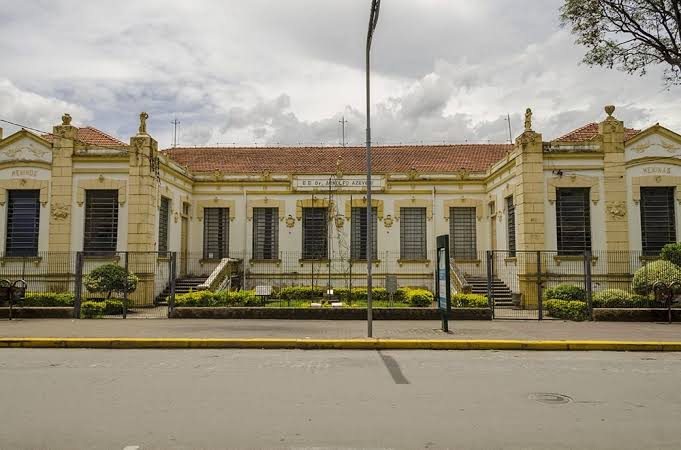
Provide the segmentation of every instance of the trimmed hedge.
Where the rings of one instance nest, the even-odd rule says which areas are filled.
[[[106,306],[104,302],[98,301],[84,301],[81,305],[80,314],[82,319],[88,319],[101,318],[104,314]]]
[[[551,317],[575,321],[585,321],[588,317],[587,307],[586,302],[555,299],[551,299],[544,302],[544,305],[548,313]]]
[[[459,293],[451,295],[451,303],[453,308],[459,308],[482,307],[489,307],[488,299],[485,295],[479,294],[468,294]]]
[[[567,284],[561,284],[554,287],[545,289],[543,292],[543,299],[550,299],[572,301],[585,301],[586,297],[586,293],[584,289],[578,286]]]
[[[175,307],[202,307],[247,306],[258,306],[259,300],[255,295],[255,291],[225,291],[215,292],[204,290],[175,296]]]
[[[66,293],[46,292],[42,293],[38,292],[27,292],[24,301],[22,302],[22,306],[29,307],[68,307],[74,305],[75,297],[73,293]]]
[[[428,290],[424,289],[406,289],[405,299],[407,303],[411,306],[416,307],[424,307],[431,306],[434,300],[434,294]]]
[[[632,281],[632,288],[637,294],[644,295],[653,294],[655,284],[659,281],[669,284],[675,281],[681,283],[681,268],[668,260],[656,260],[638,269],[634,274]]]
[[[592,304],[594,308],[640,308],[653,307],[655,303],[645,297],[625,291],[621,289],[605,289],[594,294],[592,298]]]
[[[216,292],[201,290],[175,296],[175,307],[237,307],[260,306],[262,301],[256,296],[254,291],[224,291]],[[430,291],[423,289],[400,288],[394,296],[394,302],[417,307],[430,306],[434,300],[434,295]],[[323,292],[322,288],[300,287],[287,287],[280,290],[272,296],[273,301],[278,299],[286,301],[300,300],[311,301],[319,298]],[[372,289],[372,299],[378,301],[389,301],[389,295],[384,288]],[[366,301],[366,288],[354,288],[352,292],[353,301]],[[338,295],[339,299],[349,304],[347,301],[349,290],[341,288],[333,291]]]

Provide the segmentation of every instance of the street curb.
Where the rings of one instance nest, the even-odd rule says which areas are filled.
[[[412,340],[390,339],[295,339],[261,338],[242,339],[236,338],[56,338],[20,338],[0,338],[0,348],[88,348],[111,349],[328,349],[379,350],[383,349],[426,350],[525,350],[578,351],[644,351],[648,352],[681,351],[681,341],[550,341],[514,340]]]

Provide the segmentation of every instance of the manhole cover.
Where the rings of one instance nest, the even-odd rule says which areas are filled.
[[[563,404],[568,403],[572,401],[571,397],[562,394],[554,393],[533,393],[529,395],[529,399],[534,400],[541,403],[550,404]]]

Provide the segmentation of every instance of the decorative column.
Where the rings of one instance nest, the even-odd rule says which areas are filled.
[[[50,209],[48,239],[48,250],[47,261],[49,273],[56,274],[50,283],[50,289],[57,292],[69,291],[68,273],[75,273],[75,255],[71,246],[71,231],[73,196],[73,162],[72,158],[75,150],[78,128],[71,125],[72,117],[66,112],[62,117],[62,124],[53,127],[51,184],[49,194]]]
[[[140,124],[138,134],[130,139],[128,190],[127,206],[128,210],[128,265],[129,271],[135,273],[140,279],[137,289],[129,298],[137,305],[143,304],[150,305],[154,303],[154,281],[157,267],[156,242],[157,238],[156,227],[158,213],[157,196],[159,184],[159,170],[158,147],[157,141],[147,134],[146,123],[149,115],[143,111],[140,115]]]
[[[517,255],[517,266],[522,307],[529,309],[537,308],[537,286],[536,282],[537,264],[535,253],[526,253],[522,251],[537,251],[545,249],[544,226],[544,207],[545,187],[543,163],[543,146],[542,135],[532,130],[532,111],[528,108],[525,114],[525,128],[523,134],[516,139],[515,150],[518,154],[516,161],[516,168],[518,176],[518,182],[514,197],[517,231],[517,247],[519,251]]]
[[[605,220],[606,240],[605,244],[606,256],[608,274],[622,276],[630,273],[629,243],[627,210],[628,210],[624,144],[625,143],[624,124],[612,116],[616,106],[609,105],[605,107],[607,118],[599,124],[599,133],[601,140],[601,149],[604,155],[604,186],[605,208],[606,213]],[[628,281],[623,284],[609,285],[611,287],[628,288]],[[595,256],[601,256],[596,252]]]

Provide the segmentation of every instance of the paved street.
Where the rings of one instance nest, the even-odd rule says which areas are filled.
[[[681,395],[681,354],[527,352],[332,351],[196,350],[58,350],[10,349],[0,351],[0,449],[132,449],[219,448],[604,448],[628,449],[681,447]]]
[[[121,337],[232,338],[301,338],[348,339],[366,337],[366,321],[282,320],[219,320],[212,319],[141,320],[106,319],[96,320],[39,319],[10,320],[0,320],[0,337]],[[641,341],[681,341],[681,323],[668,324],[664,323],[589,322],[498,320],[494,321],[450,321],[450,334],[441,333],[439,321],[374,321],[374,336],[379,338],[398,339],[509,339],[532,340],[596,340]]]

